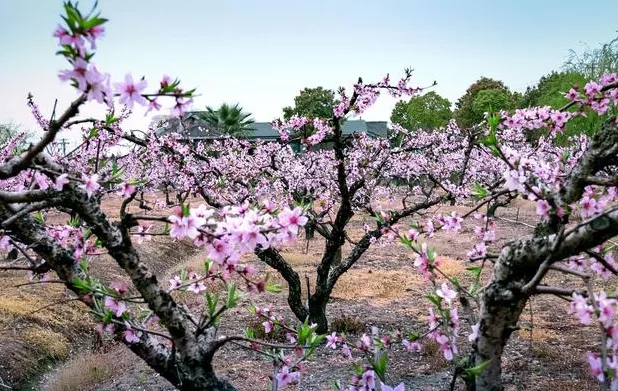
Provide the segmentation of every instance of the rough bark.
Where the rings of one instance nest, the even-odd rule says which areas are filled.
[[[69,185],[54,201],[60,207],[70,208],[80,216],[123,270],[127,273],[136,288],[149,306],[159,317],[172,338],[175,348],[173,353],[149,334],[143,333],[139,342],[127,346],[156,371],[181,390],[200,390],[233,391],[234,387],[216,377],[211,362],[213,352],[207,349],[216,342],[212,340],[198,340],[193,332],[189,329],[185,316],[168,293],[164,290],[160,289],[156,278],[141,260],[131,242],[127,228],[118,223],[111,223],[101,211],[99,206],[95,200],[87,198],[83,192]],[[9,230],[12,237],[27,245],[47,262],[69,289],[81,297],[81,292],[71,283],[79,278],[72,254],[58,245],[41,224],[37,222],[27,213],[15,219],[5,228]],[[5,221],[16,213],[9,205],[0,202],[0,220]],[[118,327],[116,332],[121,333],[123,327]]]
[[[492,278],[484,289],[481,299],[479,336],[474,346],[475,364],[489,362],[488,367],[477,377],[474,389],[478,391],[503,391],[501,376],[501,361],[503,350],[512,332],[516,329],[519,318],[530,296],[541,281],[546,266],[596,246],[618,234],[618,209],[611,209],[605,213],[591,219],[564,233],[563,237],[557,240],[557,236],[568,221],[568,215],[562,219],[555,218],[544,224],[539,224],[532,239],[515,241],[508,244],[503,248],[498,259],[495,263]],[[618,163],[618,127],[613,117],[606,121],[602,129],[593,139],[589,147],[576,166],[572,170],[562,191],[554,197],[553,201],[560,205],[567,205],[576,201],[581,197],[587,183],[586,178],[597,173],[605,167]]]

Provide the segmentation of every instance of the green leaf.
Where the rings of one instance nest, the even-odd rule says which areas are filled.
[[[255,330],[252,328],[246,328],[245,331],[245,335],[247,338],[254,339],[256,338],[255,334]]]
[[[228,284],[227,301],[227,305],[226,303],[227,308],[234,308],[237,304],[241,297],[239,293],[236,289],[236,285],[232,283],[233,284]]]
[[[98,129],[96,127],[92,127],[94,128],[91,128],[89,133],[88,138],[92,138],[97,137],[99,133],[98,134]]]
[[[216,293],[212,295],[208,292],[205,293],[205,298],[207,302],[208,312],[209,316],[212,317],[216,312],[217,305],[219,301],[219,295],[220,294]]]
[[[477,279],[478,278],[479,278],[482,272],[483,268],[479,266],[469,266],[465,269],[468,270],[470,272],[471,276],[472,276]]]
[[[416,332],[410,332],[409,334],[408,332],[407,338],[409,341],[414,342],[420,339],[420,334]]]
[[[265,289],[267,291],[273,293],[280,293],[281,291],[281,285],[279,284],[266,284]]]
[[[87,30],[103,24],[107,22],[108,20],[109,19],[100,18],[97,16],[85,21],[84,20],[83,27],[86,31]]]
[[[488,360],[476,366],[470,368],[466,368],[465,371],[467,375],[471,377],[475,377],[479,376],[482,372],[482,371],[486,369],[491,361],[492,360]]]
[[[72,285],[80,291],[80,293],[84,295],[89,293],[92,292],[92,288],[89,283],[88,281],[77,278],[72,281]]]
[[[388,356],[384,352],[380,352],[377,357],[372,364],[373,369],[380,379],[380,380],[384,381],[385,379],[386,372],[388,360]]]
[[[79,223],[80,221],[78,216],[74,216],[74,217],[70,219],[67,223],[68,226],[75,228],[79,226]]]
[[[41,224],[44,224],[45,222],[45,218],[44,214],[40,211],[37,211],[33,216],[35,220],[36,221]]]
[[[474,183],[474,188],[471,194],[476,197],[480,199],[486,197],[488,194],[489,193],[487,189],[486,189],[478,183]]]
[[[438,307],[440,307],[442,299],[442,298],[433,293],[432,293],[427,296],[427,299]]]
[[[182,204],[181,207],[182,212],[182,216],[185,217],[189,216],[190,212],[190,208],[189,204]]]

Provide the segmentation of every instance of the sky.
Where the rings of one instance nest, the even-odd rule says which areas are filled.
[[[609,41],[618,34],[618,1],[530,0],[504,1],[460,0],[382,0],[378,1],[324,0],[233,0],[221,1],[199,0],[99,0],[101,15],[109,20],[93,61],[101,71],[111,73],[113,81],[121,81],[128,71],[135,77],[145,76],[154,89],[163,74],[181,78],[184,88],[197,88],[194,109],[237,102],[258,121],[269,121],[282,115],[282,108],[293,104],[293,99],[302,88],[321,86],[332,89],[351,86],[360,75],[365,82],[378,81],[388,72],[395,81],[407,67],[415,69],[412,85],[425,86],[437,81],[434,90],[454,103],[474,81],[483,76],[501,80],[514,91],[523,91],[545,74],[560,68],[572,48],[579,52]],[[57,40],[51,36],[61,19],[62,0],[0,0],[0,86],[0,123],[12,122],[26,129],[36,130],[37,126],[25,102],[30,91],[46,117],[50,117],[56,98],[62,111],[77,95],[77,91],[57,78],[58,71],[68,67],[64,58],[55,55]],[[388,120],[396,99],[384,97],[362,117],[368,120]],[[145,129],[152,119],[139,108],[123,125],[129,129]],[[85,116],[103,113],[103,106],[89,102],[81,114]],[[79,133],[66,131],[62,136],[74,141],[79,139]],[[89,10],[93,1],[81,0],[82,10]]]

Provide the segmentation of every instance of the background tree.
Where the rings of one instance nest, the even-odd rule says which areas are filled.
[[[332,118],[333,113],[332,111],[335,101],[335,93],[331,90],[320,87],[313,88],[306,88],[300,91],[299,95],[294,98],[294,107],[283,107],[283,119],[288,120],[294,115],[304,116],[313,119],[313,118],[328,119]]]
[[[15,150],[19,151],[26,147],[33,135],[33,132],[29,131],[25,131],[21,130],[20,126],[13,123],[0,123],[0,146],[4,145],[10,141],[17,141]]]
[[[206,111],[200,114],[201,119],[205,121],[211,130],[221,133],[227,134],[234,137],[246,137],[253,128],[252,126],[255,122],[249,113],[244,112],[241,106],[237,103],[230,105],[224,102],[218,109],[214,109],[210,106],[206,107]]]
[[[335,104],[335,93],[331,90],[319,86],[314,88],[304,88],[294,99],[294,106],[283,107],[283,118],[287,121],[295,115],[299,116],[303,116],[309,119],[317,119],[330,120],[333,115],[333,108]],[[307,137],[315,132],[315,130],[312,125],[308,124],[301,128],[297,135],[303,137]]]
[[[528,87],[521,100],[520,107],[526,107],[549,106],[555,109],[563,108],[569,101],[564,95],[574,86],[582,87],[590,80],[585,75],[575,70],[558,72],[554,71],[549,74],[542,77],[535,86]],[[599,129],[603,121],[596,112],[588,109],[583,109],[587,116],[579,116],[569,121],[565,129],[564,135],[558,136],[556,142],[563,143],[566,137],[581,134],[593,135],[595,131]]]
[[[430,130],[446,126],[452,117],[451,104],[449,100],[441,96],[435,92],[431,91],[421,96],[413,97],[407,102],[403,101],[397,102],[393,110],[390,118],[392,123],[397,124],[410,131],[414,131],[419,129]]]
[[[594,49],[589,48],[581,54],[573,50],[570,51],[570,55],[563,67],[566,72],[576,72],[585,76],[588,80],[592,79],[597,80],[604,74],[618,72],[618,36],[608,42],[603,44],[599,47]]]
[[[473,102],[472,107],[472,111],[476,118],[483,118],[485,112],[492,112],[513,107],[511,97],[508,92],[502,89],[488,89],[479,91],[479,92]]]
[[[496,111],[504,109],[509,109],[516,106],[518,95],[512,93],[505,84],[501,81],[485,77],[483,77],[475,82],[468,88],[463,96],[459,98],[456,104],[455,117],[460,127],[465,128],[473,126],[477,124],[483,120],[483,112],[474,109],[474,104],[477,97],[480,92],[486,90],[498,90],[503,92],[508,98],[508,103],[503,99],[503,95],[496,92],[483,94],[481,102],[477,103],[477,109],[483,106],[491,106],[492,110]],[[491,101],[491,98],[496,98],[496,101]]]

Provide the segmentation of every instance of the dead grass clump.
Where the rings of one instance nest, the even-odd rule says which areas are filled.
[[[450,257],[442,256],[438,256],[439,261],[440,259],[441,264],[439,267],[441,271],[445,273],[449,277],[455,276],[456,277],[460,277],[466,274],[465,263],[464,261],[458,260]]]
[[[343,315],[333,319],[330,323],[331,332],[332,331],[339,333],[350,334],[358,334],[366,329],[366,324],[356,317],[347,315]]]
[[[102,382],[111,378],[118,367],[118,360],[117,353],[106,353],[104,354],[88,354],[81,356],[71,361],[70,365],[64,366],[54,374],[53,379],[42,389],[46,391],[69,391],[86,390]]]
[[[559,341],[559,336],[555,331],[551,329],[535,326],[531,332],[529,328],[522,329],[518,330],[517,334],[519,338],[526,341],[539,342],[541,343],[546,342]]]
[[[424,355],[427,363],[432,371],[437,371],[446,368],[449,364],[444,357],[443,353],[440,349],[440,345],[436,342],[432,340],[428,340],[422,344],[422,352]]]
[[[266,333],[263,324],[262,325],[263,320],[254,318],[248,323],[248,328],[253,330],[253,335],[256,339],[269,342],[288,342],[286,335],[287,331],[281,327],[276,326],[268,333]]]
[[[404,297],[407,291],[414,290],[420,290],[424,284],[421,277],[413,271],[391,270],[374,270],[373,269],[353,269],[342,275],[336,284],[333,290],[332,297],[349,300],[361,298],[378,299],[392,299]]]
[[[32,325],[22,330],[19,337],[26,343],[29,344],[43,355],[48,356],[56,360],[62,360],[67,358],[69,350],[69,345],[70,343],[67,338],[60,333],[36,325]]]

